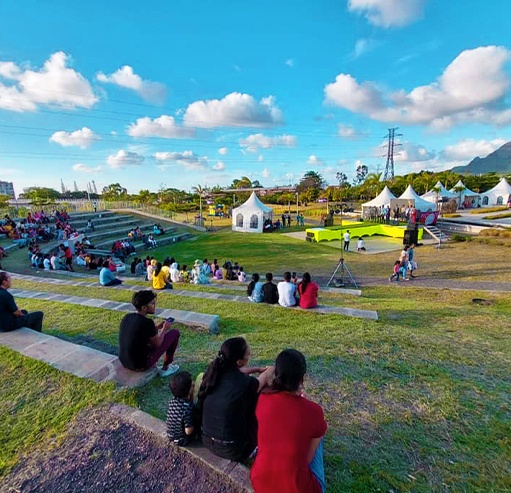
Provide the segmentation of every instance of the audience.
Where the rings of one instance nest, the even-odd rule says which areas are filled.
[[[105,260],[99,274],[99,283],[103,286],[113,286],[121,284],[123,280],[117,279],[111,270],[110,271],[109,265],[109,261]]]
[[[254,273],[250,282],[247,288],[247,295],[250,301],[257,303],[261,303],[264,297],[263,292],[263,284],[260,280],[259,281],[260,277],[258,273]]]
[[[263,303],[274,304],[278,303],[279,297],[277,286],[272,282],[273,278],[273,273],[266,273],[266,282],[263,286]]]
[[[293,349],[286,349],[278,355],[275,365],[275,375],[270,389],[262,391],[257,403],[256,414],[258,425],[257,443],[258,450],[253,467],[250,472],[251,480],[255,493],[293,492],[300,493],[321,493],[325,491],[325,477],[323,459],[323,440],[327,427],[322,408],[308,399],[302,390],[306,371],[306,360],[302,353]]]
[[[302,281],[298,284],[297,289],[299,296],[299,306],[304,309],[313,308],[317,306],[317,301],[319,288],[318,284],[312,281],[309,273],[305,272],[303,275]]]
[[[263,368],[248,368],[248,363],[251,355],[249,346],[243,337],[236,337],[227,340],[223,343],[217,356],[211,363],[205,373],[200,388],[198,405],[202,415],[202,438],[204,445],[210,449],[214,454],[227,459],[237,461],[242,461],[248,458],[254,451],[256,444],[257,423],[255,417],[255,410],[258,394],[273,375],[273,367]],[[249,375],[253,373],[261,373],[257,379]]]
[[[291,282],[292,277],[290,272],[286,271],[283,276],[284,280],[278,283],[277,287],[278,293],[278,302],[281,306],[286,307],[291,307],[296,305],[296,300],[295,296],[296,290],[296,285]]]

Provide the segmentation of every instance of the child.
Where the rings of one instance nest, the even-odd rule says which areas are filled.
[[[401,264],[400,260],[396,260],[394,264],[393,271],[393,275],[389,277],[389,281],[391,281],[395,278],[397,283],[398,281],[399,283],[400,271]]]
[[[246,282],[246,274],[243,269],[244,268],[240,266],[238,272],[237,276],[239,282],[244,283]]]
[[[186,446],[193,438],[194,431],[193,404],[192,402],[193,392],[192,378],[190,373],[185,371],[180,371],[175,374],[170,383],[170,388],[174,398],[169,401],[167,413],[166,426],[167,436],[175,445]]]

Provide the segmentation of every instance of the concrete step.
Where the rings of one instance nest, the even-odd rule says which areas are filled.
[[[158,373],[155,367],[145,372],[136,372],[125,369],[116,356],[102,352],[92,348],[72,343],[44,333],[40,333],[27,328],[22,328],[14,331],[0,333],[0,344],[31,358],[47,363],[55,368],[82,378],[89,378],[97,382],[103,382],[114,381],[118,386],[127,387],[136,387],[144,385]]]

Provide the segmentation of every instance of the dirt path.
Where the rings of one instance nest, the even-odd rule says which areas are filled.
[[[169,444],[164,440],[134,426],[111,414],[107,408],[97,408],[86,414],[79,415],[76,421],[70,424],[68,434],[61,444],[48,451],[33,450],[28,457],[23,458],[7,477],[2,478],[0,492],[5,493],[50,493],[68,492],[91,493],[239,493],[244,491],[227,478],[219,474],[192,457],[186,452]]]

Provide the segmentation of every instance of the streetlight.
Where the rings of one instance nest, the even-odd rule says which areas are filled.
[[[298,201],[299,193],[297,192],[295,193],[296,197],[296,204],[297,218],[299,213],[298,206],[299,208]]]

